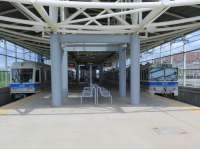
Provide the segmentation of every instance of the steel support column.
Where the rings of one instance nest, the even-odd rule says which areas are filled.
[[[92,86],[92,82],[93,84],[92,79],[92,64],[89,65],[90,78],[90,86]]]
[[[186,64],[187,60],[186,53],[186,42],[184,39],[183,52],[183,86],[186,86]]]
[[[131,36],[130,41],[130,47],[131,53],[130,51],[131,55],[130,53],[131,59],[131,80],[130,85],[131,87],[130,86],[131,98],[131,104],[136,105],[138,105],[140,102],[140,65],[139,61],[140,55],[140,42],[139,37],[135,36],[137,35],[132,35],[134,36]]]
[[[5,69],[8,70],[8,63],[7,59],[8,55],[7,57],[8,53],[7,42],[6,40],[2,41],[4,42],[4,47],[5,57],[4,61],[5,59]]]
[[[76,81],[79,82],[79,74],[80,68],[78,63],[76,63]]]
[[[119,49],[119,92],[121,97],[125,97],[126,95],[126,51],[125,49],[121,49],[120,51]]]
[[[68,52],[66,51],[63,52],[62,63],[62,76],[63,82],[62,80],[63,86],[63,95],[65,98],[68,94]]]
[[[102,80],[103,76],[103,64],[101,64],[99,68],[99,76],[100,82]]]
[[[92,79],[93,83],[95,83],[96,77],[96,68],[93,68],[92,71]]]
[[[55,106],[61,106],[62,102],[62,82],[61,65],[62,65],[61,61],[62,57],[61,58],[62,53],[61,48],[59,35],[54,33],[54,34],[51,35],[50,42],[50,46],[51,64],[51,81],[52,99],[52,105]]]

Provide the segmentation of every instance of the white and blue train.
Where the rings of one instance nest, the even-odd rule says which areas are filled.
[[[51,66],[40,63],[32,62],[16,62],[11,66],[11,70],[10,77],[11,78],[10,82],[10,92],[12,97],[14,98],[18,96],[24,95],[37,93],[38,92],[42,89],[45,88],[50,87],[51,77],[50,67]]]
[[[141,66],[141,75],[140,73],[141,79],[141,86],[143,89],[151,94],[160,94],[169,95],[178,96],[178,68],[174,68],[171,64],[161,64],[159,65],[147,65]]]

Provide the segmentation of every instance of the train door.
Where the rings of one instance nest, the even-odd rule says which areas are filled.
[[[41,83],[41,76],[40,71],[41,70],[37,69],[35,71],[35,83]]]
[[[35,71],[35,78],[34,76],[35,82],[35,91],[39,91],[41,87],[41,73],[40,69],[36,68]]]

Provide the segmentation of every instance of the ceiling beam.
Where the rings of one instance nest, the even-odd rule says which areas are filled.
[[[31,11],[26,7],[23,5],[19,3],[12,3],[12,5],[18,9],[20,11],[26,16],[30,19],[40,22],[43,22],[44,23],[42,20]]]
[[[167,15],[175,17],[179,19],[183,19],[186,18],[182,16],[174,13],[172,13],[168,11],[164,13],[167,14]]]
[[[137,2],[130,2],[122,3],[104,2],[89,2],[71,1],[63,1],[57,0],[59,1],[49,0],[9,0],[3,0],[1,1],[13,2],[17,2],[25,4],[39,4],[45,6],[63,7],[80,8],[91,8],[116,9],[130,9],[145,8],[151,8],[166,7],[170,7],[187,6],[191,6],[200,4],[200,1],[198,0],[192,0],[188,1],[188,0],[175,1],[151,2],[143,2],[145,3]]]
[[[103,35],[75,35],[71,34],[73,35],[65,35],[61,36],[61,39],[62,43],[90,43],[113,43],[113,44],[128,43],[130,40],[130,35],[105,35],[107,36]]]

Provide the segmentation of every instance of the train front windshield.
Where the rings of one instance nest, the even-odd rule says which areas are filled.
[[[176,68],[166,68],[165,71],[165,81],[177,81],[178,79],[178,69]]]
[[[11,72],[12,70],[11,74],[12,72],[12,82],[15,83],[32,83],[33,81],[33,69],[12,69]]]
[[[178,78],[177,77],[178,70],[175,68],[153,68],[150,70],[150,74],[149,78],[150,76],[149,80],[154,81],[177,81]]]

